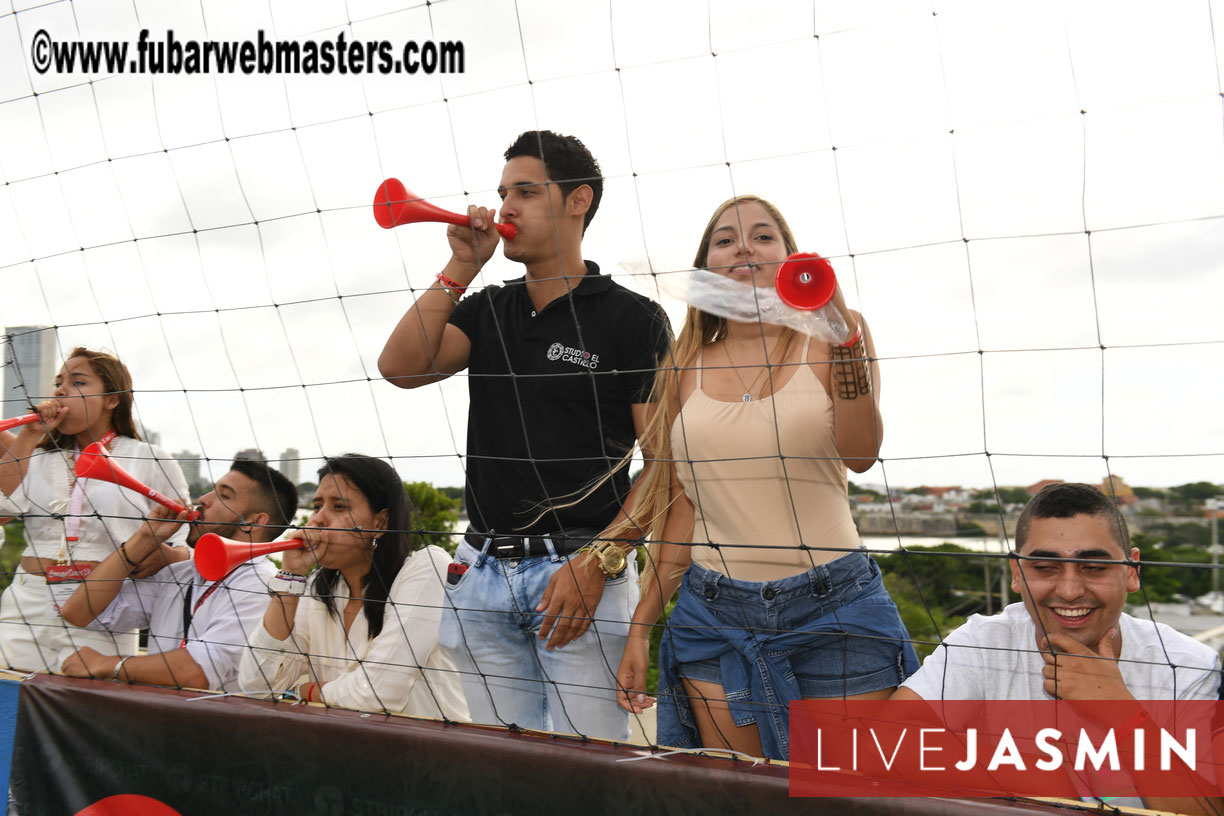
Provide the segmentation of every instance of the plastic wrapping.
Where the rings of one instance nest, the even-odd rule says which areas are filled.
[[[848,339],[849,333],[845,320],[831,302],[815,310],[798,310],[786,304],[773,287],[756,287],[704,269],[692,269],[684,271],[652,272],[647,261],[634,261],[620,264],[632,275],[650,277],[651,287],[656,281],[659,291],[710,314],[739,322],[762,322],[785,326],[825,342],[842,343]]]

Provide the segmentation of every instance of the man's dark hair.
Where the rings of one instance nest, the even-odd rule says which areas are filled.
[[[557,184],[565,198],[582,184],[589,185],[593,192],[591,203],[584,220],[583,231],[589,226],[600,204],[603,187],[603,178],[597,161],[583,143],[577,137],[561,135],[547,130],[523,132],[504,153],[505,161],[522,156],[534,157],[542,160],[548,179]]]
[[[296,488],[287,477],[263,462],[245,459],[237,459],[232,462],[230,469],[239,472],[254,482],[256,486],[255,497],[257,511],[267,513],[269,517],[268,525],[255,531],[254,537],[262,540],[271,541],[293,523],[298,505],[298,496]]]
[[[1068,519],[1079,515],[1098,516],[1108,521],[1115,540],[1121,548],[1124,556],[1128,555],[1131,548],[1128,528],[1114,501],[1096,487],[1081,483],[1061,483],[1048,485],[1031,498],[1023,509],[1017,523],[1015,540],[1017,553],[1023,550],[1032,521],[1039,519]]]

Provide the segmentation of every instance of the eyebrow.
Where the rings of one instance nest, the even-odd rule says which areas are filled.
[[[1125,555],[1117,556],[1105,550],[1099,549],[1079,551],[1065,557],[1054,551],[1044,550],[1035,550],[1029,553],[1020,555],[1022,558],[1033,560],[1043,560],[1048,559],[1061,560],[1082,559],[1120,561],[1127,560]]]
[[[773,225],[768,222],[759,222],[750,226],[748,230],[753,230],[762,227],[773,228]],[[715,233],[727,230],[732,230],[736,227],[732,225],[725,226],[716,228],[713,232]]]
[[[517,189],[533,187],[546,186],[550,181],[546,179],[541,181],[517,181],[508,186],[504,185],[500,185],[497,189],[498,195],[503,194],[510,189]]]

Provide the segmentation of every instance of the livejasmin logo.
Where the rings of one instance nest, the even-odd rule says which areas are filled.
[[[593,370],[598,369],[599,355],[588,352],[581,349],[565,346],[560,343],[552,343],[547,352],[547,358],[551,361],[559,360]]]
[[[1217,722],[1224,722],[1224,704],[1213,700],[1039,701],[899,701],[801,700],[790,705],[790,792],[792,796],[1030,796],[1077,797],[1219,796],[1221,780],[1215,778],[1221,765],[1212,737]]]

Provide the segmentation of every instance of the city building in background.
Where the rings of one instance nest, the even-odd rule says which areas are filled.
[[[183,450],[172,454],[173,458],[178,461],[181,470],[188,485],[197,484],[200,480],[202,459],[201,454],[193,451]]]
[[[300,473],[300,453],[298,449],[290,447],[285,449],[281,454],[280,459],[277,465],[277,469],[293,483],[298,485]]]
[[[3,418],[10,418],[27,413],[31,404],[50,397],[54,389],[57,358],[57,341],[55,328],[45,326],[14,326],[5,328],[4,347],[3,405]]]

